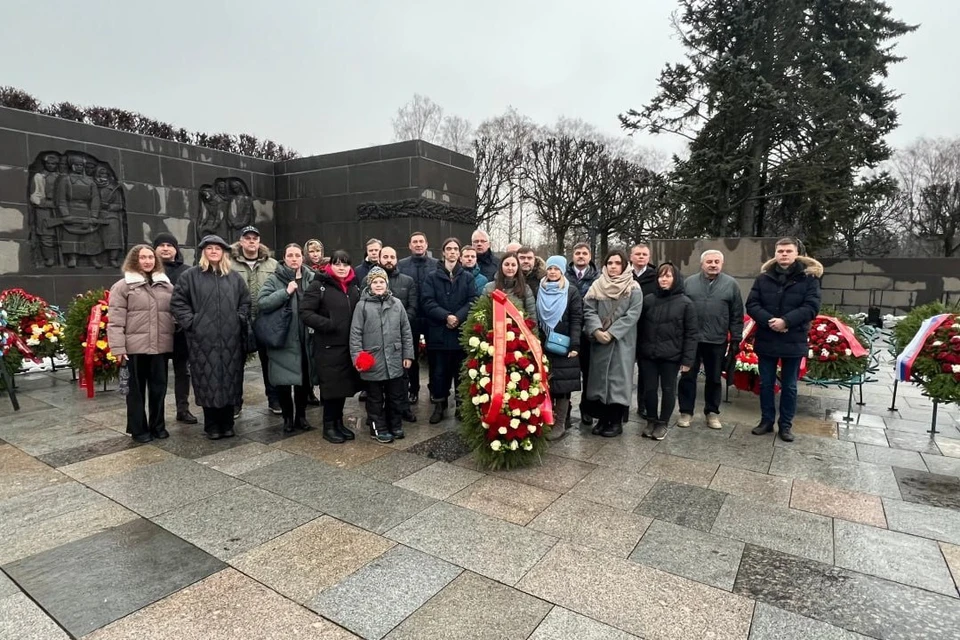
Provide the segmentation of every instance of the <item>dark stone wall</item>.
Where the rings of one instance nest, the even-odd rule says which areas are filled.
[[[475,225],[418,216],[359,221],[357,209],[363,203],[421,199],[459,208],[475,208],[475,183],[473,159],[422,141],[409,141],[386,145],[291,160],[277,164],[277,235],[279,247],[291,242],[303,243],[310,238],[321,239],[328,254],[335,249],[346,249],[356,261],[362,259],[366,238],[375,237],[396,248],[401,257],[407,255],[408,236],[414,231],[424,231],[433,250],[447,237],[456,237],[467,243]]]
[[[257,222],[266,244],[275,243],[274,206],[275,195],[274,162],[266,161],[11,109],[0,108],[0,289],[19,286],[64,307],[74,295],[94,287],[109,286],[120,277],[118,270],[107,265],[98,270],[82,262],[75,268],[37,266],[29,242],[28,211],[28,167],[43,151],[83,151],[112,166],[124,190],[126,210],[128,245],[151,241],[156,233],[170,232],[180,240],[187,262],[193,263],[195,240],[194,222],[199,210],[198,187],[219,178],[240,177],[248,186],[253,196]]]
[[[201,212],[200,189],[230,178],[240,178],[249,190],[263,243],[272,249],[311,238],[321,238],[328,252],[340,247],[349,250],[356,261],[362,258],[365,240],[373,236],[395,246],[402,257],[407,254],[408,235],[416,229],[425,232],[433,248],[452,235],[468,243],[474,225],[450,220],[444,213],[447,206],[463,217],[463,208],[475,209],[475,183],[473,159],[422,141],[411,141],[303,158],[277,163],[11,109],[0,108],[0,289],[19,286],[64,307],[74,295],[94,287],[108,287],[120,277],[119,270],[105,263],[99,270],[86,258],[70,269],[61,260],[49,267],[38,261],[30,243],[29,167],[41,152],[83,151],[111,167],[124,191],[128,245],[151,241],[157,233],[168,232],[179,238],[187,263],[194,263],[198,216]],[[401,215],[360,219],[357,207],[368,202],[398,203],[408,206],[384,206],[384,211],[403,211]],[[426,202],[430,206],[418,208],[424,215],[410,215],[410,202]],[[205,211],[229,209],[214,201]]]

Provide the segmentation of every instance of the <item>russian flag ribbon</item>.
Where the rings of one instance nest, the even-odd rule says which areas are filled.
[[[896,363],[896,370],[897,380],[903,382],[912,382],[913,365],[922,350],[928,337],[953,318],[953,314],[939,314],[925,320],[918,331],[898,357]]]

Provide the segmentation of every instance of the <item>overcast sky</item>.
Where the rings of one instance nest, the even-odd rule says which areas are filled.
[[[46,0],[42,2],[5,2],[0,18],[0,83],[25,89],[46,103],[60,101],[126,108],[193,130],[250,134],[273,139],[307,155],[391,142],[391,117],[417,91],[475,124],[512,106],[540,123],[553,123],[560,115],[579,117],[612,134],[621,135],[616,114],[640,106],[653,95],[661,66],[683,56],[668,20],[677,3],[672,0],[437,0],[397,1],[263,0],[236,2],[191,1],[133,2]],[[888,0],[896,17],[922,27],[901,40],[897,52],[908,59],[893,68],[888,83],[904,95],[899,104],[902,125],[890,138],[891,145],[900,146],[919,136],[960,136],[960,74],[956,73],[960,0]],[[643,142],[669,152],[679,148],[680,141],[662,135]]]

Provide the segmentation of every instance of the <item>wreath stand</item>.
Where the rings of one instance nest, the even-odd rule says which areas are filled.
[[[852,410],[854,395],[854,386],[859,388],[859,397],[858,406],[865,406],[866,404],[863,399],[863,384],[877,380],[870,375],[878,373],[879,367],[879,355],[876,350],[876,342],[879,332],[875,327],[868,325],[862,325],[857,331],[864,340],[869,343],[869,350],[865,371],[844,379],[831,379],[813,378],[807,375],[803,377],[802,381],[811,385],[824,388],[832,387],[849,389],[847,413],[842,419],[846,423],[854,422]]]

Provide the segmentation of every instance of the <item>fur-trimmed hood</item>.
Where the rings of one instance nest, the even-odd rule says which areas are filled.
[[[230,252],[231,258],[235,261],[241,259],[243,256],[242,249],[238,241],[230,245]],[[272,253],[266,245],[261,244],[258,250],[257,260],[262,261],[272,257]]]
[[[824,271],[824,266],[817,260],[807,256],[798,256],[797,260],[801,262],[805,266],[804,273],[809,276],[816,278],[822,278]],[[762,265],[761,273],[769,274],[777,263],[775,258],[771,258]]]
[[[142,273],[125,271],[124,274],[124,281],[131,286],[138,286],[147,283],[146,277]],[[154,273],[152,277],[152,284],[167,284],[173,286],[168,276],[163,273]]]

